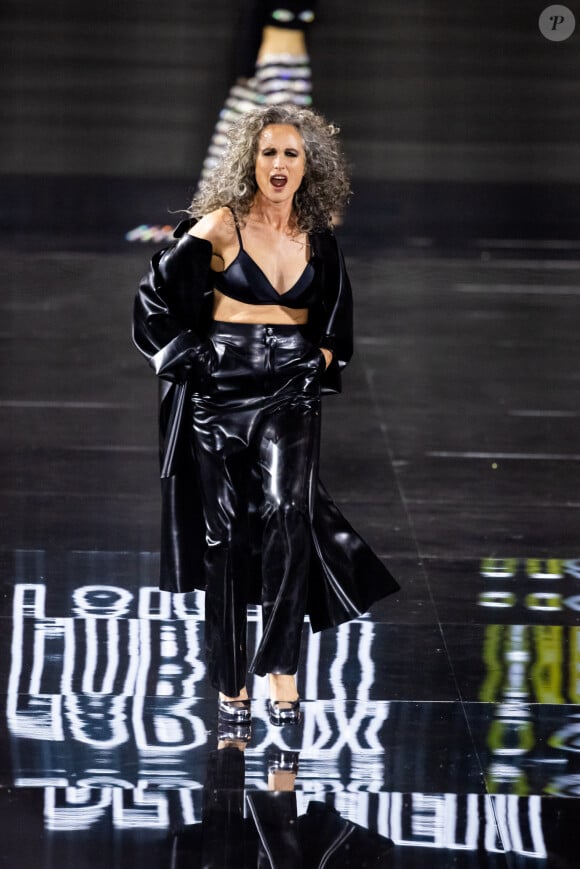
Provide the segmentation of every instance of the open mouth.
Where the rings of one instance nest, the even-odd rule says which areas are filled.
[[[286,177],[282,175],[274,175],[269,179],[272,186],[278,189],[282,189],[286,185],[287,181]]]

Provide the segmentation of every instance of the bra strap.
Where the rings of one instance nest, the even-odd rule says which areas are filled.
[[[227,206],[231,212],[234,222],[236,229],[237,234],[240,247],[241,250],[243,250],[243,245],[240,228],[238,222],[235,212],[231,206]]]

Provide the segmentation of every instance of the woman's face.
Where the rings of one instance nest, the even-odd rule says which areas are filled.
[[[273,124],[265,127],[259,135],[257,154],[255,164],[255,176],[259,192],[271,203],[282,203],[292,200],[302,181],[305,172],[306,160],[303,138],[294,126],[285,124]]]

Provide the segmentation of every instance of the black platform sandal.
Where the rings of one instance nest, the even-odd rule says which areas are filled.
[[[218,697],[218,719],[220,723],[226,723],[236,725],[247,725],[251,724],[251,702],[249,699],[245,700],[225,700]]]
[[[266,706],[270,722],[275,726],[292,725],[298,724],[301,720],[300,698],[294,701],[273,701],[268,698]]]

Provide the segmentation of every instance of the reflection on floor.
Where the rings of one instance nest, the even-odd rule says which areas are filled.
[[[201,652],[204,640],[203,595],[171,596],[156,590],[158,498],[155,461],[155,383],[130,345],[127,325],[134,286],[145,265],[144,254],[129,248],[111,253],[5,253],[2,336],[8,364],[1,369],[0,506],[2,524],[0,670],[6,703],[1,726],[0,796],[3,824],[0,865],[38,869],[146,866],[150,869],[265,867],[511,867],[577,867],[576,829],[580,792],[580,551],[578,545],[578,414],[575,390],[580,350],[575,336],[580,262],[485,258],[481,260],[380,254],[348,260],[358,295],[358,355],[347,373],[344,397],[326,400],[323,478],[337,501],[401,581],[403,591],[360,620],[321,635],[305,631],[299,676],[305,718],[299,728],[274,728],[266,716],[264,679],[250,683],[254,717],[252,734],[218,734],[215,692],[208,686]],[[250,645],[260,640],[258,612],[250,612]]]

